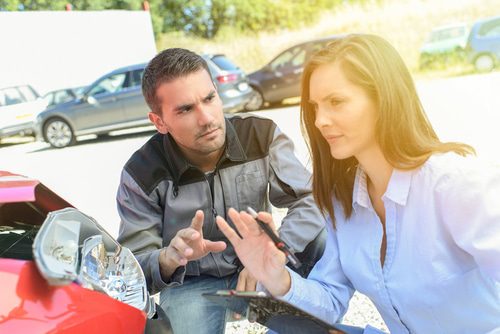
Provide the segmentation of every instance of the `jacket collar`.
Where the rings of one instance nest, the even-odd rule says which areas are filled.
[[[178,184],[183,174],[191,169],[199,169],[187,161],[177,144],[170,134],[168,134],[163,136],[163,144],[168,165],[174,179],[174,183]],[[231,122],[225,117],[226,134],[225,137],[225,150],[217,166],[218,167],[223,164],[226,159],[235,162],[246,161],[247,157],[234,128]]]

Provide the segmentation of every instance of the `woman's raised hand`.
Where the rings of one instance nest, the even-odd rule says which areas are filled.
[[[285,294],[290,288],[290,276],[288,272],[285,268],[286,258],[284,253],[277,248],[269,237],[261,229],[253,218],[248,213],[244,212],[239,213],[233,209],[229,209],[228,214],[237,229],[238,233],[219,215],[215,221],[220,229],[232,244],[241,262],[254,277],[263,284],[270,293],[275,296],[280,296]],[[271,214],[264,212],[260,212],[257,217],[265,223],[269,224],[273,231],[276,231]]]

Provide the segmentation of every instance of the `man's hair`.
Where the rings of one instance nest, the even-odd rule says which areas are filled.
[[[208,66],[205,60],[199,55],[189,50],[181,48],[170,48],[162,51],[151,60],[145,69],[142,80],[142,92],[145,99],[152,112],[161,115],[161,104],[156,95],[157,88],[162,84],[190,74],[198,71],[204,69],[210,74]]]
[[[393,46],[381,37],[365,34],[354,34],[339,38],[312,56],[305,66],[302,78],[301,109],[302,126],[305,130],[313,164],[313,194],[318,205],[323,211],[329,214],[333,223],[335,222],[332,200],[333,194],[342,205],[345,216],[349,217],[352,212],[352,200],[354,179],[358,162],[355,157],[339,160],[332,157],[329,146],[315,125],[316,118],[314,107],[309,103],[310,91],[310,80],[313,72],[324,64],[338,64],[349,81],[365,90],[377,107],[376,139],[387,161],[395,168],[409,170],[421,166],[433,153],[453,151],[462,155],[474,153],[474,149],[470,146],[462,143],[440,141],[425,113],[418,95],[411,75],[399,54]]]

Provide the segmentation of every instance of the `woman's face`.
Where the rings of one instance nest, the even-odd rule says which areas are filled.
[[[339,160],[355,156],[361,162],[363,155],[370,156],[370,152],[378,147],[375,137],[375,127],[377,116],[377,108],[374,102],[362,87],[354,84],[347,79],[339,63],[334,63],[322,65],[312,72],[309,89],[310,103],[315,107],[315,125],[329,144],[332,157]]]

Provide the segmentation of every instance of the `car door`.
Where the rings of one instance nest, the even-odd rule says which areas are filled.
[[[141,84],[142,76],[145,68],[139,68],[128,72],[127,83],[122,95],[122,100],[125,114],[126,122],[133,125],[150,124],[148,113],[150,110],[146,103],[142,93]]]
[[[300,95],[300,82],[304,64],[306,59],[307,49],[305,45],[300,45],[291,48],[278,55],[268,66],[264,72],[264,76],[261,82],[265,99],[271,102],[277,102],[287,98],[298,96]]]
[[[93,85],[77,107],[71,111],[71,117],[74,121],[79,133],[105,131],[109,131],[120,128],[122,123],[126,121],[123,105],[121,98],[125,87],[127,72],[112,74],[100,80]]]

